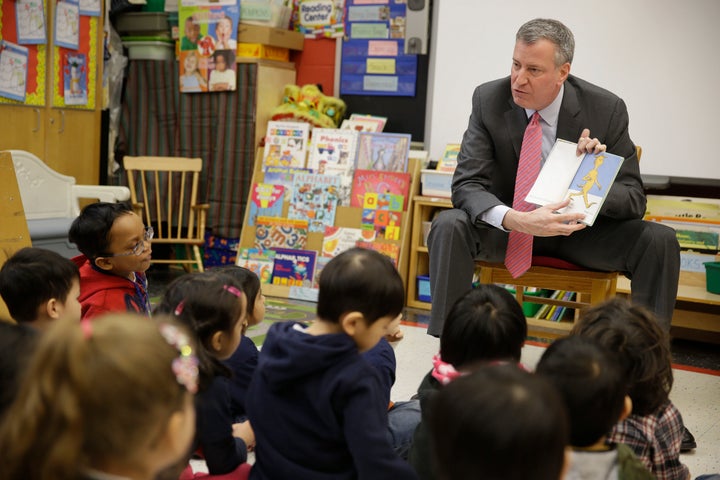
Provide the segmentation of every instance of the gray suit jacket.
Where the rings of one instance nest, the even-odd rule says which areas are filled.
[[[495,205],[512,205],[515,179],[522,139],[528,122],[524,109],[516,105],[511,97],[510,76],[478,86],[474,92],[472,110],[468,127],[464,135],[452,186],[452,200],[454,207],[464,210],[476,224],[482,224],[477,216]],[[589,127],[591,135],[607,145],[607,151],[626,158],[600,211],[600,215],[618,219],[642,218],[645,212],[646,202],[635,147],[629,136],[628,129],[629,118],[624,102],[612,93],[573,76],[568,76],[558,119],[557,137],[576,143],[583,129]],[[500,241],[506,234],[494,228],[490,236]],[[504,246],[497,245],[504,251]]]

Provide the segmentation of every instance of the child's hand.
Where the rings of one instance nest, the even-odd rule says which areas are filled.
[[[243,421],[245,422],[236,423],[232,425],[233,432],[233,436],[242,439],[245,443],[249,451],[253,450],[255,446],[255,436],[249,421]]]

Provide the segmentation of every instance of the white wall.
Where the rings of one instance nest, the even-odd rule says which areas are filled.
[[[635,143],[644,147],[640,171],[645,175],[673,176],[720,179],[720,31],[720,0],[705,0],[435,0],[433,16],[432,56],[429,75],[428,108],[425,137],[431,159],[438,159],[447,143],[459,142],[467,126],[473,89],[479,84],[509,74],[516,31],[523,22],[536,17],[555,18],[563,22],[574,32],[577,45],[571,73],[614,92],[625,100],[630,114],[630,134]]]

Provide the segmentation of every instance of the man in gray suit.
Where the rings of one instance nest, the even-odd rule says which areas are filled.
[[[525,23],[517,33],[510,76],[481,85],[474,92],[471,117],[463,138],[452,186],[452,209],[441,212],[433,221],[428,240],[432,311],[428,333],[439,337],[446,316],[452,305],[471,285],[475,258],[496,262],[504,260],[509,230],[533,235],[533,255],[551,256],[594,270],[623,272],[631,279],[632,301],[651,308],[665,329],[669,329],[677,291],[680,263],[679,246],[672,228],[642,220],[646,203],[635,147],[628,134],[628,114],[624,102],[614,94],[571,75],[570,70],[574,49],[572,31],[556,20],[536,19]],[[568,205],[569,200],[528,211],[511,209],[522,140],[529,119],[535,112],[539,112],[542,131],[542,156],[543,162],[557,138],[578,142],[578,153],[607,151],[626,158],[592,228],[580,223],[583,214],[559,214],[553,212]]]

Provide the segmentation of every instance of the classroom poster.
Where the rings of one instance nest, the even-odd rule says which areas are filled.
[[[88,77],[87,56],[82,53],[78,53],[66,52],[64,56],[63,67],[64,100],[66,105],[86,105],[88,101]]]
[[[55,26],[55,45],[65,47],[74,50],[78,50],[79,46],[80,29],[79,4],[78,0],[64,0],[58,2],[56,7]]]
[[[44,4],[42,0],[17,0],[16,7],[17,44],[46,44],[47,42],[44,9]]]
[[[28,48],[21,46],[4,40],[0,42],[0,96],[23,102],[25,101],[28,67]]]
[[[334,38],[343,37],[345,33],[344,22],[345,0],[295,0],[295,8],[293,9],[295,30],[304,34],[306,38]]]
[[[184,93],[199,92],[236,91],[237,66],[236,68],[237,32],[240,10],[237,0],[204,1],[200,0],[181,0],[179,8],[180,70],[180,91]]]
[[[79,10],[81,15],[88,16],[93,16],[97,17],[100,16],[101,10],[101,0],[79,0]]]

